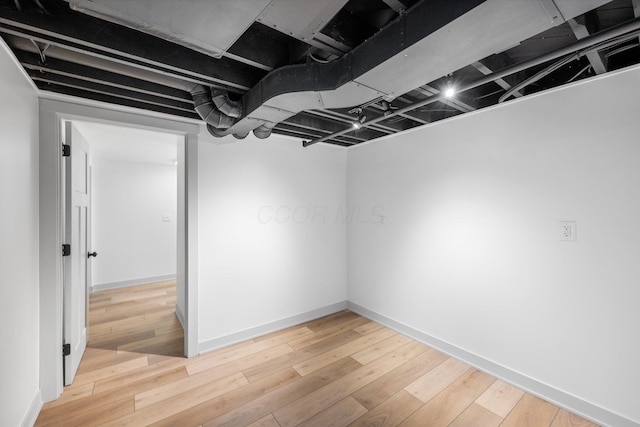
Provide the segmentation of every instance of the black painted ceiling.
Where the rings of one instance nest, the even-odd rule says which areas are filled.
[[[220,55],[207,54],[157,36],[73,10],[65,0],[0,0],[0,34],[40,90],[64,94],[199,120],[189,88],[197,83],[226,92],[231,99],[245,105],[246,112],[252,109],[250,95],[263,88],[272,76],[293,65],[331,63],[366,43],[373,47],[377,35],[414,9],[426,5],[416,0],[345,0],[312,40],[305,40],[298,34],[287,34],[256,19],[239,32],[233,44]],[[508,48],[432,80],[423,82],[408,92],[339,108],[306,109],[275,124],[273,132],[311,141],[323,138],[326,143],[349,146],[443,119],[497,104],[509,90],[514,92],[503,102],[629,66],[640,62],[640,49],[637,35],[598,45],[598,49],[572,56],[568,53],[540,63],[533,59],[620,26],[634,23],[640,11],[640,0],[614,0],[527,39],[518,41]],[[467,89],[450,98],[441,97],[437,92],[453,82],[458,87]],[[487,78],[518,64],[532,64],[498,79]],[[224,9],[224,2],[244,0],[211,0],[210,7]],[[357,130],[353,125],[360,115],[364,124]],[[313,0],[283,0],[301,3],[312,4]],[[180,3],[186,8],[191,0]],[[549,3],[553,0],[529,0]],[[432,0],[433,5],[445,3]]]

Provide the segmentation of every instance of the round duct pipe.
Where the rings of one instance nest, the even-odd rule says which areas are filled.
[[[260,139],[265,139],[269,137],[271,135],[273,128],[277,124],[273,123],[264,123],[264,124],[254,129],[253,132],[256,137]]]
[[[244,139],[248,136],[249,132],[250,131],[245,131],[247,132],[239,133],[234,133],[233,136],[237,139]]]
[[[226,130],[222,129],[217,129],[213,126],[209,124],[207,124],[207,129],[210,134],[218,138],[221,138],[229,135],[229,134]],[[242,133],[237,133],[231,135],[237,139],[244,139],[248,136],[249,132],[249,131]]]
[[[197,85],[190,90],[194,103],[195,109],[198,114],[207,124],[207,129],[213,136],[220,137],[225,136],[224,130],[232,127],[236,123],[237,118],[231,117],[218,109],[216,102],[211,98],[212,90],[202,85]],[[226,94],[218,94],[219,102],[223,104],[228,104],[225,99],[231,102]],[[235,114],[239,112],[233,109],[234,105],[228,105],[227,110],[231,111]]]
[[[206,127],[207,127],[208,132],[213,136],[218,137],[216,138],[221,138],[227,135],[224,130],[215,128],[215,127],[210,124],[207,123]]]
[[[234,118],[240,118],[242,115],[242,106],[241,102],[237,101],[232,101],[229,97],[228,93],[212,89],[212,98],[213,102],[219,111],[228,116]]]

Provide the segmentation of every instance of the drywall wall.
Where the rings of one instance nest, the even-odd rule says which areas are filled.
[[[176,221],[177,195],[177,167],[171,164],[160,164],[107,159],[93,157],[92,162],[93,168],[93,237],[93,250],[99,253],[93,265],[92,285],[94,290],[131,284],[145,283],[151,280],[176,277],[176,247],[177,225]]]
[[[2,199],[0,211],[0,306],[1,342],[10,344],[10,349],[4,349],[0,354],[0,425],[13,426],[29,425],[34,422],[41,404],[39,388],[39,285],[38,200],[38,99],[35,91],[15,62],[4,42],[0,40],[0,95],[0,106],[0,192]]]
[[[273,135],[267,140],[259,140],[251,135],[244,140],[224,145],[216,145],[201,138],[198,155],[199,161],[199,252],[199,340],[204,351],[275,327],[283,327],[288,319],[301,319],[305,313],[321,314],[323,308],[346,307],[346,223],[340,216],[346,201],[346,150],[338,147],[320,146],[313,150],[303,149],[299,140]]]
[[[624,426],[640,422],[637,386],[640,382],[638,326],[640,322],[640,176],[640,97],[635,96],[640,78],[640,69],[636,68],[441,123],[348,150],[348,190],[350,206],[366,211],[375,207],[385,215],[383,224],[373,221],[349,222],[349,302],[435,339],[500,366],[587,403],[585,407],[592,417],[601,408]],[[560,220],[577,221],[577,242],[561,242]]]

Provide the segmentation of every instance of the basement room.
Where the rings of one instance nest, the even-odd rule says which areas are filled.
[[[208,426],[627,427],[640,426],[640,261],[640,0],[0,0],[0,189],[0,320],[4,349],[0,365],[0,425],[10,427],[55,426]]]

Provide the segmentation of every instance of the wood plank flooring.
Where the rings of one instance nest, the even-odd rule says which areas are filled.
[[[36,426],[239,426],[262,427],[307,426],[416,426],[591,427],[595,425],[413,340],[349,311],[341,312],[190,359],[182,358],[182,332],[174,314],[175,283],[162,282],[92,294],[90,306],[90,343],[73,385],[66,387],[61,398],[44,406],[37,421]]]
[[[122,351],[179,357],[183,355],[184,336],[182,328],[175,314],[176,292],[176,280],[170,280],[144,285],[134,286],[91,293],[89,305],[89,337],[88,348]]]

